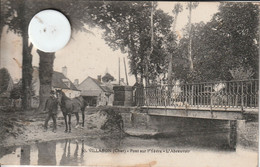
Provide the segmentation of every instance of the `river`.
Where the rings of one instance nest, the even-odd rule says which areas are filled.
[[[30,145],[0,148],[0,164],[17,165],[63,165],[76,166],[80,165],[89,166],[133,166],[137,165],[152,166],[222,166],[248,166],[257,166],[258,150],[257,145],[257,141],[253,144],[238,136],[234,146],[230,142],[230,131],[216,131],[213,133],[203,133],[195,134],[189,133],[176,136],[166,137],[143,138],[130,136],[122,138],[106,137],[86,137],[75,139],[69,139],[37,143]],[[258,127],[258,123],[249,122],[245,124],[247,127],[251,126]],[[252,135],[256,134],[248,134]]]

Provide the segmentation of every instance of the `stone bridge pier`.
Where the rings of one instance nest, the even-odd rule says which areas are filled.
[[[145,131],[151,131],[155,134],[160,134],[157,137],[170,137],[174,140],[175,137],[183,137],[184,141],[188,138],[191,140],[198,140],[204,137],[208,138],[208,142],[205,143],[209,145],[211,144],[217,147],[224,147],[231,150],[236,149],[237,142],[239,142],[242,135],[244,135],[246,126],[246,120],[232,120],[212,119],[198,118],[176,117],[171,116],[151,115],[148,113],[133,110],[129,112],[121,113],[124,120],[125,128],[130,129]]]

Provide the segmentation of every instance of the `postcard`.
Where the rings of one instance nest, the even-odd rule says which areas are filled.
[[[259,2],[203,2],[151,1],[107,1],[39,0],[1,0],[0,39],[0,165],[67,166],[148,167],[186,167],[190,166],[203,167],[258,166],[259,105]]]

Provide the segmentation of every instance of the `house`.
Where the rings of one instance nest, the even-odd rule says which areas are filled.
[[[78,89],[81,90],[81,94],[88,102],[90,106],[108,105],[112,105],[113,104],[114,94],[113,89],[112,89],[104,83],[101,82],[101,77],[99,74],[98,79],[95,79],[91,77],[87,77],[83,82],[79,84]]]
[[[80,90],[78,90],[74,84],[66,77],[67,73],[67,67],[63,67],[61,72],[54,71],[53,73],[52,80],[52,89],[62,89],[65,94],[70,98],[72,98],[76,97],[80,95]],[[39,71],[38,67],[34,67],[33,70],[33,76],[32,85],[34,92],[34,96],[32,102],[32,107],[37,107],[39,102],[38,101],[39,97],[40,85],[39,75]]]

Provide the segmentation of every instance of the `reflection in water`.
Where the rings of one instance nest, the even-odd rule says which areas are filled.
[[[56,165],[56,142],[52,141],[51,142],[47,142],[39,143],[37,144],[38,150],[38,165]]]
[[[10,154],[15,151],[16,148],[15,147],[11,147],[3,148],[5,147],[0,147],[0,161],[2,157],[6,155]],[[1,164],[1,160],[0,162]]]
[[[27,146],[23,146],[22,145],[21,150],[20,165],[30,165],[30,150],[31,146],[29,145],[25,145]]]
[[[80,157],[78,156],[79,148],[78,140],[75,140],[76,148],[75,148],[73,156],[71,156],[71,141],[70,139],[66,139],[65,141],[65,145],[63,151],[62,157],[60,161],[60,165],[72,165],[72,166],[84,164],[84,140],[81,140],[81,150]]]
[[[237,140],[237,130],[236,121],[230,121],[230,127],[229,140],[229,144],[231,148],[235,149],[236,148]]]
[[[115,148],[119,148],[123,147],[122,144],[122,143],[124,140],[124,138],[116,138],[112,136],[113,137],[107,136],[105,137],[101,137],[100,140],[103,144],[103,146],[101,147],[106,148],[113,148],[111,149]]]
[[[12,157],[18,158],[18,162],[11,162],[11,163],[23,165],[36,165],[35,162],[39,165],[59,165],[63,166],[68,165],[72,166],[87,165],[87,158],[93,156],[94,153],[88,152],[89,148],[106,149],[112,148],[125,149],[137,148],[148,149],[154,148],[157,149],[183,149],[190,150],[195,152],[199,150],[199,153],[212,153],[218,155],[223,151],[231,154],[225,154],[231,158],[238,152],[236,148],[239,143],[237,140],[236,126],[233,126],[233,122],[230,122],[230,129],[222,130],[208,128],[208,130],[203,132],[190,132],[179,134],[157,134],[152,136],[142,135],[144,136],[135,137],[127,136],[129,137],[119,138],[114,136],[97,138],[86,137],[81,139],[70,139],[46,142],[36,144],[37,148],[33,145],[18,147],[0,148],[0,163],[9,162]],[[21,157],[17,157],[19,153]]]
[[[167,135],[163,135],[159,134],[156,138],[152,138],[145,136],[144,138],[134,137],[128,137],[120,139],[111,138],[107,137],[100,138],[99,144],[95,143],[98,140],[94,140],[94,143],[88,143],[88,147],[89,146],[97,148],[125,148],[125,149],[134,147],[137,148],[160,148],[164,149],[165,148],[169,148],[184,149],[184,148],[192,150],[201,149],[216,151],[236,151],[236,140],[234,140],[236,136],[236,132],[232,130],[226,132],[220,132],[216,134],[210,134],[206,133],[187,135],[183,135],[171,137],[167,137]]]

